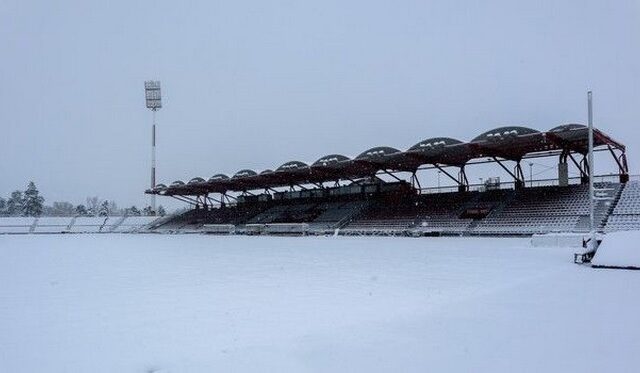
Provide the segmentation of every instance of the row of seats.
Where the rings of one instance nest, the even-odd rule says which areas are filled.
[[[366,233],[370,231],[393,231],[413,229],[418,229],[424,231],[432,231],[452,233],[464,231],[473,219],[459,218],[462,209],[469,201],[478,199],[479,195],[476,191],[471,193],[452,193],[434,194],[405,199],[397,199],[389,198],[379,201],[343,229],[344,233],[353,234],[359,232]]]
[[[496,219],[491,219],[482,223],[473,229],[473,233],[494,234],[527,234],[557,232],[571,232],[579,220],[579,216],[551,216],[547,217],[541,216],[524,216],[519,218],[511,217]]]
[[[630,181],[625,184],[613,212],[608,218],[605,228],[606,232],[625,230],[640,230],[640,181]]]
[[[354,200],[294,201],[245,204],[196,213],[188,212],[168,223],[179,229],[198,229],[205,224],[231,224],[240,228],[247,224],[260,224],[303,223],[308,225],[309,232],[328,233],[338,229],[343,234],[395,234],[399,232],[425,234],[432,233],[455,234],[527,234],[553,232],[579,232],[588,230],[590,225],[588,190],[588,185],[572,185],[529,188],[514,190],[491,190],[480,192],[457,192],[422,195],[402,194],[378,196],[364,200]],[[605,230],[640,229],[640,182],[630,182],[625,185],[616,183],[597,183],[599,199],[596,203],[596,224],[600,227],[606,226]]]
[[[413,225],[414,221],[413,219],[366,219],[364,220],[359,220],[350,224],[346,227],[341,230],[344,232],[352,232],[374,230],[404,230],[408,229]]]
[[[160,223],[154,230],[164,232],[197,231],[208,225],[207,231],[211,231],[211,225],[224,225],[231,224],[240,228],[247,224],[299,223],[308,223],[310,232],[323,233],[335,230],[339,224],[357,213],[368,205],[368,201],[340,201],[309,203],[292,203],[287,200],[287,203],[279,204],[266,204],[262,203],[252,204],[246,203],[205,210],[201,209],[190,210]]]
[[[456,233],[460,233],[465,232],[472,223],[474,219],[466,218],[456,218],[448,215],[442,216],[431,216],[424,218],[416,225],[415,229],[424,232]]]
[[[609,217],[607,225],[605,231],[612,232],[610,231],[631,230],[640,230],[640,213],[637,214],[613,215]]]
[[[36,218],[14,217],[4,217],[0,218],[0,234],[23,233],[89,233],[112,232],[120,232],[125,233],[138,231],[149,224],[156,219],[155,217],[139,216],[124,217],[120,216],[113,217],[42,217]]]
[[[527,234],[553,232],[568,232],[588,229],[588,225],[585,227],[580,224],[589,214],[588,185],[583,185],[562,187],[554,186],[550,187],[528,188],[515,191],[512,197],[501,209],[493,211],[484,219],[480,221],[469,231],[480,234]],[[601,200],[596,203],[596,212],[597,224],[601,224],[607,216],[610,201]],[[600,189],[608,189],[602,195],[613,200],[619,188],[619,184],[605,183],[599,183],[596,187]]]

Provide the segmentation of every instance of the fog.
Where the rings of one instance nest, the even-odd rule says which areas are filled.
[[[144,106],[143,80],[161,79],[164,105],[158,114],[158,183],[220,173],[232,174],[241,168],[267,169],[293,159],[311,162],[326,154],[341,153],[352,157],[373,146],[388,145],[404,150],[428,136],[447,136],[466,140],[497,126],[515,124],[545,130],[566,122],[586,122],[586,90],[594,90],[595,125],[627,145],[631,173],[638,173],[637,150],[640,146],[640,133],[636,127],[640,113],[640,1],[488,1],[484,2],[420,1],[197,1],[184,3],[172,1],[28,1],[5,0],[0,3],[0,137],[0,195],[4,197],[15,189],[22,189],[33,179],[48,203],[65,200],[79,204],[92,195],[117,201],[120,206],[145,205],[149,198],[142,193],[149,185],[151,113]],[[503,174],[496,167],[470,171],[471,178]],[[535,174],[552,177],[556,171],[539,167]],[[597,165],[599,173],[612,170],[605,160]],[[159,204],[170,204],[160,197]]]

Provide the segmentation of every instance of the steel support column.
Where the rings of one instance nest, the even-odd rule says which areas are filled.
[[[192,205],[197,205],[196,201],[195,201],[192,199],[184,196],[172,195],[171,196],[171,197],[178,200],[182,202],[185,202]]]
[[[463,166],[465,165],[461,166],[458,175],[458,191],[461,192],[465,192],[469,190],[469,184],[468,179],[466,175],[465,166]]]
[[[582,170],[583,170],[581,178],[581,183],[584,184],[588,184],[589,182],[589,176],[591,172],[589,161],[587,155],[584,155],[580,163],[581,169]]]
[[[608,145],[608,149],[612,155],[618,166],[619,170],[619,179],[621,183],[625,183],[629,180],[628,169],[626,154],[623,150],[620,155],[621,156],[616,155],[614,148],[610,145]]]
[[[515,183],[515,189],[519,189],[524,188],[525,184],[525,180],[524,173],[523,173],[521,165],[520,160],[518,160],[515,167],[514,168],[514,172],[516,176]]]
[[[421,186],[420,182],[417,176],[417,171],[413,171],[412,173],[411,182],[413,188],[414,188],[415,190],[417,185],[417,189],[420,190],[422,189]]]
[[[513,177],[514,181],[514,185],[515,189],[519,189],[525,186],[524,179],[524,175],[521,168],[520,160],[516,160],[516,166],[514,167],[514,171],[509,170],[501,161],[496,158],[498,157],[493,157],[494,161],[500,165],[509,175]]]
[[[406,181],[399,178],[387,170],[385,169],[386,170],[382,170],[382,171],[390,176],[400,182],[404,181]]]
[[[581,183],[583,184],[588,183],[589,175],[589,171],[588,162],[586,158],[586,155],[583,155],[583,159],[579,162],[576,160],[574,156],[570,153],[568,153],[569,159],[571,159],[574,164],[578,169],[580,172]]]

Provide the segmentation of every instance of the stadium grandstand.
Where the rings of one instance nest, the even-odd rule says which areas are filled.
[[[328,234],[361,235],[525,235],[553,232],[584,232],[589,230],[588,182],[590,170],[588,162],[588,128],[580,124],[563,124],[545,132],[521,126],[500,127],[483,133],[468,142],[446,137],[431,138],[419,142],[405,151],[385,146],[371,148],[352,159],[338,154],[326,155],[309,165],[300,161],[290,161],[274,169],[260,172],[244,169],[231,176],[217,174],[208,179],[195,177],[187,182],[176,181],[168,185],[160,184],[145,193],[174,198],[192,205],[192,209],[151,224],[148,229],[158,232],[197,232],[251,234]],[[594,129],[594,149],[612,156],[618,169],[606,176],[595,176],[599,192],[596,208],[596,221],[600,232],[640,228],[640,184],[636,181],[630,181],[625,146],[599,129]],[[521,165],[524,159],[557,157],[557,178],[526,184]],[[513,180],[502,183],[491,178],[479,185],[470,185],[466,173],[467,168],[482,163],[493,163],[508,173]],[[455,182],[455,190],[421,188],[418,172],[434,168]],[[580,176],[569,177],[569,164],[575,166]]]

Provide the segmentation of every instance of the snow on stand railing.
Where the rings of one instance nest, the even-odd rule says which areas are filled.
[[[458,185],[448,185],[446,186],[425,187],[419,189],[420,194],[451,193],[458,192]],[[540,179],[531,181],[527,180],[525,182],[525,187],[544,187],[559,186],[559,182],[557,178],[551,178],[547,179]],[[605,175],[598,175],[594,176],[595,183],[619,183],[619,174],[607,174]],[[497,190],[506,190],[515,189],[515,181],[505,181],[494,184],[491,184],[491,188]],[[469,184],[469,191],[477,191],[482,192],[490,190],[486,183]],[[569,181],[569,185],[581,185],[581,177],[572,177],[568,179]],[[637,175],[630,175],[630,181],[640,181],[640,175],[636,174]]]

